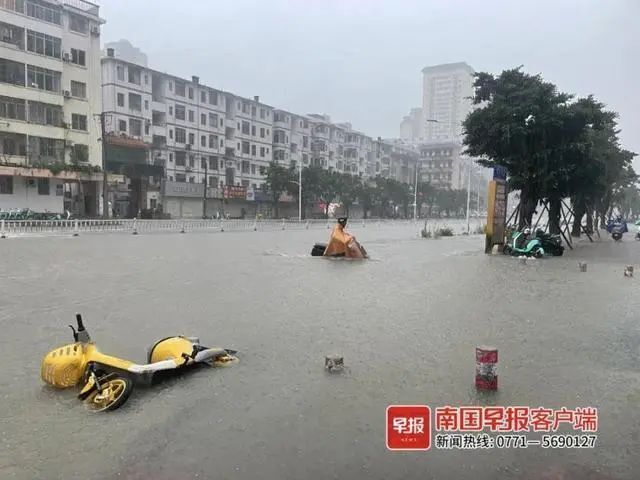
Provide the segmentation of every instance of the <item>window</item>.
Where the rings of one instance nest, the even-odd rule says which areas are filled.
[[[25,100],[9,97],[0,96],[0,118],[4,118],[20,120],[26,120]]]
[[[138,137],[142,136],[142,121],[137,119],[131,119],[133,118],[129,119],[129,131],[132,136],[136,136]]]
[[[88,162],[89,158],[88,153],[88,146],[81,144],[74,144],[71,153],[71,158],[73,162]]]
[[[119,120],[118,124],[119,126],[118,130],[121,132],[126,132],[127,128],[127,124],[125,120]]]
[[[146,73],[144,76],[144,81],[145,85],[148,85],[149,81],[148,75]]]
[[[214,150],[217,146],[218,142],[218,137],[215,135],[209,135],[209,148],[213,148]]]
[[[308,162],[308,154],[302,154],[302,159],[304,164],[307,164]]]
[[[189,133],[189,145],[193,145],[195,141],[195,137],[194,133]]]
[[[247,134],[247,136],[250,132],[250,126],[249,122],[245,121],[242,121],[242,126],[241,130],[243,134]]]
[[[252,116],[255,116],[256,114],[256,107],[254,106],[251,107],[251,112]]]
[[[173,161],[173,153],[170,152],[169,155],[169,162],[172,163]]]
[[[189,166],[193,168],[194,166],[195,161],[195,157],[194,155],[190,155],[189,158]]]
[[[242,153],[245,154],[249,154],[250,152],[250,146],[249,142],[243,141],[242,144]]]
[[[209,159],[209,169],[212,170],[218,170],[218,161],[217,157],[214,156],[210,156]]]
[[[173,107],[171,106],[169,106],[169,115],[173,115]]]
[[[207,167],[207,161],[204,157],[202,158],[201,159],[201,167],[199,168],[203,169],[206,169]]]
[[[244,173],[248,174],[250,170],[250,162],[245,160],[243,161],[242,162],[242,173]]]
[[[71,95],[76,98],[86,99],[86,84],[82,82],[74,81],[73,80],[70,82],[71,86]]]
[[[189,87],[188,90],[188,97],[189,99],[193,99],[194,97],[194,91],[192,87]]]
[[[188,115],[189,122],[195,122],[195,114],[193,110],[189,110]]]
[[[242,112],[248,114],[250,110],[250,107],[248,103],[243,103],[242,106]]]
[[[209,176],[208,179],[208,186],[213,187],[217,187],[218,183],[218,177],[213,176]]]
[[[132,84],[140,85],[141,83],[141,69],[131,65],[129,66],[128,67],[128,79],[129,83],[134,83]]]
[[[28,16],[59,25],[61,25],[61,9],[48,7],[34,2],[26,2],[26,12]],[[5,0],[4,7],[13,9],[22,13],[24,12],[24,0],[9,0],[8,2]]]
[[[186,164],[186,152],[182,151],[176,151],[175,154],[175,160],[176,166],[185,166]]]
[[[47,178],[39,178],[38,181],[38,195],[49,195],[50,191],[49,186],[49,179]]]
[[[186,130],[182,128],[176,128],[175,131],[175,141],[178,143],[186,143]]]
[[[72,114],[72,129],[77,130],[87,131],[87,116],[85,115],[76,114]]]
[[[186,175],[182,173],[176,173],[175,180],[180,183],[186,183]]]
[[[251,134],[252,136],[256,136],[256,126],[252,126],[251,129]]]
[[[203,113],[202,115],[201,113],[201,123],[202,125],[206,125],[207,123],[207,115]]]
[[[117,75],[117,79],[121,81],[124,81],[124,66],[122,65],[117,65],[116,69]]]
[[[209,91],[209,103],[216,106],[218,101],[217,92],[213,91]]]
[[[85,51],[73,48],[71,48],[71,63],[78,65],[85,66],[86,64],[86,55]]]
[[[265,118],[265,111],[262,107],[260,110],[260,118],[263,119]]]
[[[42,125],[62,126],[63,122],[63,110],[61,106],[48,104],[37,102],[29,102],[28,106],[29,108],[29,122]],[[85,121],[86,123],[86,116]]]
[[[194,176],[190,176],[189,179],[189,183],[195,183],[195,178]]]
[[[61,58],[61,39],[56,37],[37,32],[31,30],[27,30],[27,50],[39,54],[54,58]]]
[[[149,104],[148,100],[146,100],[144,101],[145,105],[145,110],[149,110]]]
[[[264,128],[260,128],[260,136],[261,138],[265,138],[265,130]]]
[[[60,142],[55,140],[51,138],[35,137],[31,136],[29,140],[33,142],[30,147],[36,143],[38,144],[38,149],[33,151],[38,152],[40,156],[45,157],[57,157],[58,147],[61,147]]]
[[[265,149],[264,147],[260,147],[260,157],[264,157],[265,155]]]
[[[303,136],[303,148],[308,148],[309,144],[309,137],[307,136]]]
[[[125,97],[123,93],[118,93],[117,96],[117,105],[120,107],[124,107],[125,105]]]
[[[205,103],[207,100],[207,96],[206,91],[202,90],[200,94],[200,99],[202,103]]]
[[[69,13],[69,29],[72,31],[85,34],[88,33],[89,23],[88,19],[82,16],[71,13]]]
[[[60,83],[61,73],[54,71],[30,65],[27,65],[27,81],[29,87],[56,93],[60,93]]]
[[[284,151],[282,150],[275,150],[273,155],[273,159],[276,160],[285,160],[284,153]]]
[[[175,118],[178,120],[185,120],[185,114],[186,110],[184,105],[175,104]]]
[[[142,109],[142,99],[141,95],[132,93],[128,93],[129,110],[141,111]]]
[[[255,175],[256,173],[256,166],[255,164],[251,164],[251,174]]]
[[[218,119],[217,114],[211,113],[209,113],[209,124],[214,127],[217,127],[218,123]]]
[[[13,177],[11,176],[0,176],[0,194],[13,194]]]
[[[201,147],[206,147],[207,143],[207,137],[204,135],[202,135],[201,138]]]
[[[145,123],[145,134],[148,135],[149,135],[150,129],[150,124],[147,120]]]
[[[241,185],[246,188],[248,188],[250,184],[249,180],[242,180]]]
[[[251,155],[255,156],[256,154],[256,145],[252,145],[251,148]]]
[[[171,81],[169,81],[169,90],[172,91],[173,91],[173,82]]]

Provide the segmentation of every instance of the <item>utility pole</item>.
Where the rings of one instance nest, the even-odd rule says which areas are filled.
[[[208,171],[207,169],[208,159],[201,160],[204,162],[204,183],[203,181],[204,189],[203,198],[202,215],[203,219],[206,219],[207,215],[207,197],[208,175]]]
[[[467,234],[471,233],[470,232],[470,199],[471,177],[471,171],[472,161],[470,157],[469,159],[469,172],[468,176],[467,197],[466,214],[467,230]]]
[[[107,155],[106,122],[106,117],[104,112],[100,114],[99,113],[101,125],[102,156],[103,184],[103,218],[108,219],[110,215],[109,209],[108,190],[108,178],[106,164]]]
[[[419,162],[420,161],[416,160],[415,171],[415,178],[414,199],[414,222],[417,221],[417,205],[418,183],[418,174]]]
[[[299,222],[301,222],[302,218],[302,162],[300,159],[299,166],[298,191],[298,195],[299,199],[298,204]]]

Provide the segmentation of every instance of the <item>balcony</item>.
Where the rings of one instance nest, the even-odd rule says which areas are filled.
[[[2,22],[0,22],[0,45],[5,46],[19,50],[25,50],[24,38],[25,38],[24,32],[24,28],[19,27]]]

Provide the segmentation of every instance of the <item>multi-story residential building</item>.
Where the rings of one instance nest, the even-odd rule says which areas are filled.
[[[413,141],[418,141],[422,139],[424,135],[424,119],[422,113],[422,108],[412,108],[407,116],[404,117],[400,125],[400,138],[404,140]]]
[[[99,18],[99,6],[83,0],[0,0],[0,210],[29,208],[36,211],[62,212],[65,208],[81,215],[98,215],[101,209],[101,175],[91,170],[99,170],[102,163],[100,124],[101,101],[100,88],[100,25],[105,22]]]
[[[463,62],[425,67],[422,71],[423,75],[423,91],[422,114],[424,133],[424,141],[428,143],[436,142],[456,142],[461,143],[462,135],[462,123],[472,108],[471,98],[473,94],[474,70],[467,64]]]
[[[311,147],[311,123],[307,117],[295,114],[282,110],[274,110],[273,137],[273,160],[283,165],[298,168],[302,163],[302,166],[308,166],[310,161]]]
[[[107,117],[107,158],[109,168],[126,175],[131,185],[129,197],[121,200],[120,214],[131,216],[144,209],[153,209],[161,203],[164,211],[174,216],[201,216],[205,179],[207,185],[208,213],[220,209],[215,200],[256,200],[264,185],[267,166],[274,157],[274,146],[278,147],[277,159],[283,161],[288,160],[292,150],[290,133],[279,130],[277,136],[274,130],[274,108],[261,102],[258,97],[249,99],[203,85],[197,75],[188,80],[154,70],[145,65],[134,64],[119,56],[115,48],[109,47],[103,61],[103,94],[104,110]]]

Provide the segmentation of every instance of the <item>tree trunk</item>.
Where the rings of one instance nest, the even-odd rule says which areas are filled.
[[[590,235],[594,233],[594,221],[593,223],[594,215],[594,211],[590,210],[588,212],[587,210],[586,229],[587,233],[591,234]]]
[[[518,226],[519,230],[532,225],[532,219],[535,209],[537,202],[537,198],[534,198],[533,194],[529,191],[522,188],[520,200],[519,215],[519,222]]]
[[[561,206],[561,199],[557,198],[549,198],[549,232],[552,234],[560,234],[561,230],[560,226]]]
[[[578,199],[573,202],[574,216],[572,229],[571,234],[574,237],[581,237],[581,229],[582,219],[584,215],[585,211],[585,207],[583,199]]]
[[[274,216],[276,219],[279,218],[279,203],[277,198],[275,196],[273,200],[274,208]]]

